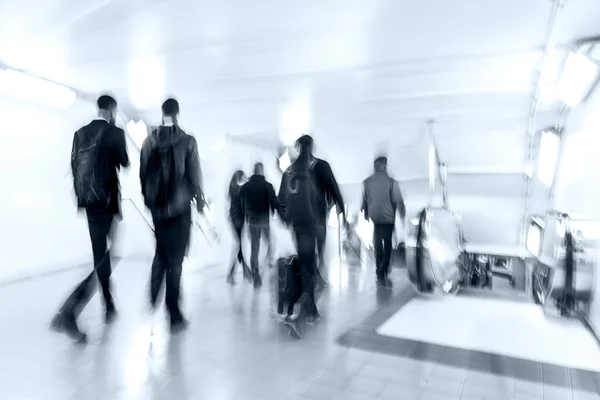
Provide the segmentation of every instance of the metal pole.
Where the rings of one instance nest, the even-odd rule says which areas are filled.
[[[431,119],[427,121],[428,128],[429,150],[428,159],[429,163],[428,168],[429,181],[430,195],[430,204],[432,204],[435,196],[435,187],[437,168],[438,167],[437,152],[433,134],[433,126],[435,121]]]
[[[341,227],[342,221],[341,214],[337,214],[338,228],[338,246],[339,268],[339,286],[341,289],[342,285],[342,280],[341,276],[342,272],[342,266],[343,262],[342,257],[342,244],[341,231]]]
[[[440,173],[440,177],[442,189],[442,203],[444,208],[448,209],[448,205],[447,184],[447,164],[443,163],[442,162],[439,166]]]

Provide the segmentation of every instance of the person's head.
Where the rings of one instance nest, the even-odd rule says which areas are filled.
[[[387,158],[383,156],[376,158],[374,162],[374,167],[375,171],[380,172],[386,172],[387,170]]]
[[[163,120],[168,119],[172,120],[175,125],[180,111],[179,104],[176,99],[170,98],[163,103],[161,108],[163,116]]]
[[[313,149],[314,147],[314,143],[313,138],[309,135],[302,135],[296,142],[296,148],[300,154],[312,154]]]
[[[238,188],[243,182],[245,179],[245,175],[243,171],[242,170],[238,170],[233,174],[229,187],[229,196],[233,195]]]
[[[117,103],[115,99],[108,95],[101,95],[97,100],[98,115],[103,118],[114,124],[116,120],[117,107]]]
[[[254,167],[253,171],[254,175],[264,175],[264,167],[262,163],[259,162],[255,164]]]

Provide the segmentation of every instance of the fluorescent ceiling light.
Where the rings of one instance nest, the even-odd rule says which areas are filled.
[[[541,228],[536,224],[530,224],[527,236],[527,249],[533,254],[537,256],[539,255],[539,251],[541,236]]]
[[[545,221],[540,217],[536,216],[532,216],[532,222],[536,224],[542,228],[546,227],[545,226]]]
[[[550,188],[554,179],[559,147],[559,137],[554,132],[548,131],[544,131],[542,134],[540,149],[538,169],[538,179],[544,184]]]
[[[590,91],[593,84],[597,81],[599,70],[598,65],[580,52],[575,53],[571,52],[568,57],[557,87],[557,95],[565,104],[572,108],[578,105]]]
[[[61,85],[14,70],[7,69],[5,70],[0,70],[0,93],[10,96],[56,108],[63,109],[67,109],[72,106],[76,99],[76,94],[73,90]]]

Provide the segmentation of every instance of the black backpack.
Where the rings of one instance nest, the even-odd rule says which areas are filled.
[[[110,203],[111,195],[110,190],[107,184],[107,160],[102,156],[103,140],[106,132],[111,127],[105,127],[92,135],[84,134],[86,132],[80,131],[76,133],[78,142],[78,146],[74,148],[74,152],[72,156],[72,169],[74,181],[74,188],[79,207],[89,209],[94,209],[100,211],[106,210]]]
[[[160,151],[155,147],[151,148],[147,163],[144,186],[144,198],[146,206],[153,210],[160,208],[165,207],[174,193],[175,185],[175,159],[173,145],[167,151]]]
[[[293,166],[288,169],[289,178],[285,194],[286,213],[288,222],[294,225],[306,225],[313,226],[316,222],[317,216],[319,191],[318,191],[316,178],[314,174],[314,168],[318,160],[314,159],[303,168],[295,170]]]

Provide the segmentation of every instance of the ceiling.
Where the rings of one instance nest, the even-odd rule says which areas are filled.
[[[233,0],[45,0],[0,1],[0,62],[90,93],[112,92],[130,116],[157,122],[160,103],[169,95],[180,100],[182,125],[208,148],[228,134],[274,150],[281,140],[288,141],[307,131],[315,137],[318,153],[329,160],[340,182],[349,185],[360,183],[371,170],[374,155],[386,151],[393,175],[406,180],[407,193],[426,197],[427,158],[426,119],[436,120],[433,129],[441,159],[449,165],[449,195],[464,198],[510,198],[518,205],[522,204],[529,113],[536,85],[536,70],[548,37],[549,21],[553,5],[552,1],[494,0],[416,0],[333,0],[329,1]],[[556,20],[557,53],[564,56],[573,40],[600,34],[600,1],[568,0]],[[554,122],[557,103],[540,104],[538,126]],[[562,65],[559,61],[554,67],[558,74]],[[513,244],[517,237],[502,239]]]

